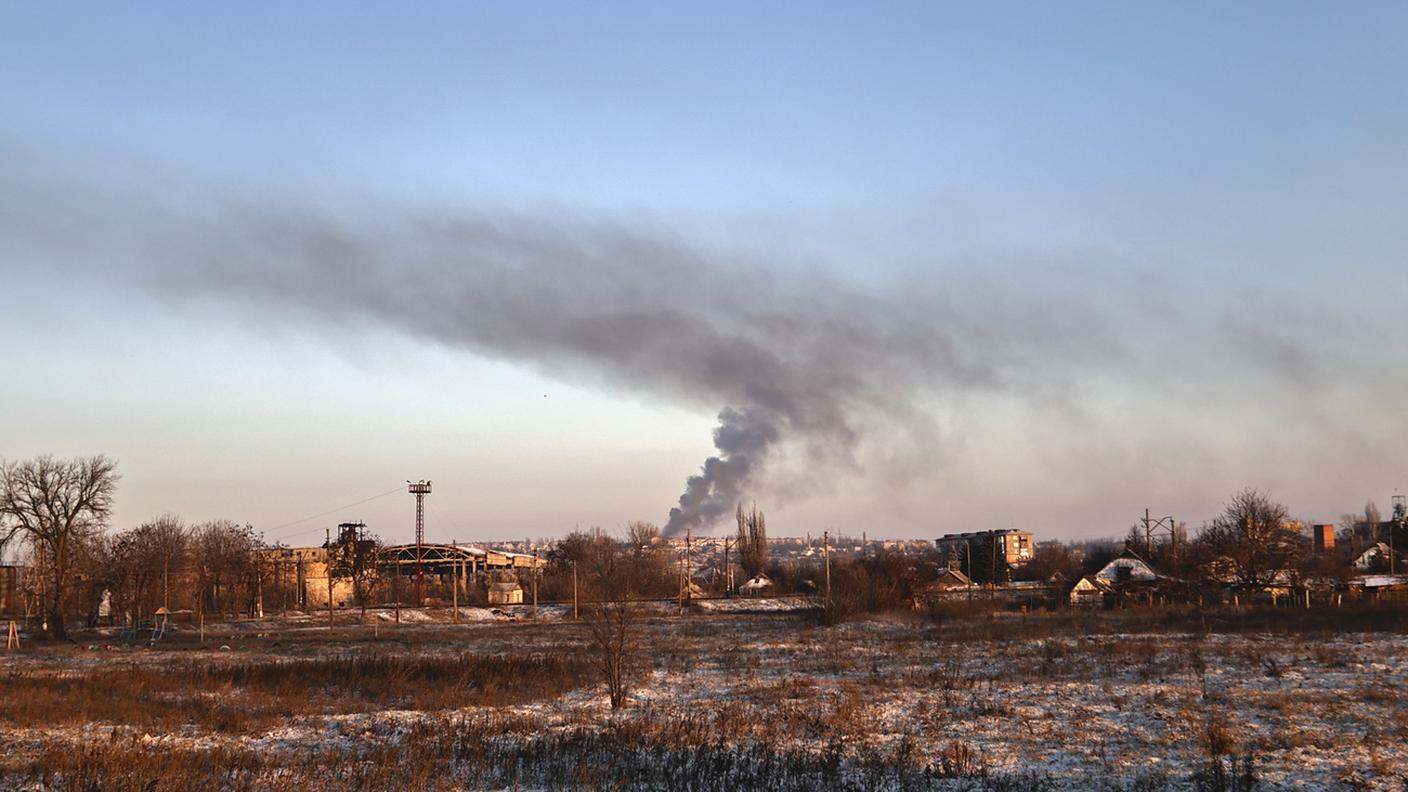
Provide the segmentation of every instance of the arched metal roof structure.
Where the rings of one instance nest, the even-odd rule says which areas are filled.
[[[525,554],[484,548],[465,544],[422,544],[420,548],[420,557],[428,574],[450,575],[457,566],[464,572],[471,573],[487,570],[543,567],[547,565],[546,559]],[[417,544],[403,544],[384,547],[381,552],[381,563],[385,566],[395,566],[405,574],[412,573],[417,563]]]

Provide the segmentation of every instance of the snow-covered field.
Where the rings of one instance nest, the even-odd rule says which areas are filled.
[[[372,766],[420,768],[423,786],[442,788],[598,788],[629,774],[638,787],[775,788],[796,777],[800,788],[1173,789],[1218,788],[1208,762],[1226,756],[1250,757],[1260,789],[1403,789],[1408,770],[1408,638],[1394,633],[1347,633],[1322,636],[1251,634],[1051,634],[1038,617],[1011,616],[994,638],[905,618],[820,627],[790,613],[696,613],[680,617],[651,614],[636,624],[635,654],[640,666],[627,708],[614,714],[589,665],[592,654],[585,629],[556,613],[551,621],[532,622],[486,611],[455,625],[436,615],[320,632],[313,620],[209,629],[208,642],[131,646],[94,641],[0,656],[1,696],[21,679],[79,680],[56,695],[83,698],[86,677],[114,669],[276,664],[302,658],[456,656],[578,658],[584,663],[581,680],[549,694],[498,692],[492,704],[475,703],[483,684],[465,676],[424,681],[470,689],[454,706],[367,705],[367,698],[291,697],[250,721],[202,716],[202,697],[259,703],[263,694],[226,680],[214,687],[147,691],[155,698],[184,695],[194,703],[175,725],[145,716],[139,701],[128,721],[59,716],[70,703],[56,697],[55,722],[0,707],[0,739],[11,784],[42,788],[44,762],[63,768],[75,749],[98,745],[131,746],[131,751],[195,762],[199,755],[248,767],[248,788],[294,788],[290,780],[321,773],[324,784],[379,785]],[[99,789],[142,788],[136,778]],[[327,775],[330,755],[344,768]]]

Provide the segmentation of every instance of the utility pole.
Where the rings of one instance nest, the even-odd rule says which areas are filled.
[[[333,626],[333,584],[332,563],[330,537],[330,531],[325,529],[326,534],[325,545],[325,576],[327,580],[328,594],[328,624],[331,631]]]
[[[1176,551],[1177,527],[1173,516],[1167,516],[1157,519],[1152,519],[1150,511],[1147,507],[1142,518],[1146,540],[1146,561],[1152,560],[1153,552],[1153,537],[1156,532],[1164,528],[1166,523],[1169,534],[1171,550]]]
[[[971,556],[971,541],[965,540],[963,544],[965,551],[965,568],[967,572],[966,576],[968,579],[967,585],[968,599],[970,606],[973,600],[973,588]]]
[[[829,530],[824,532],[823,537],[824,574],[825,596],[828,607],[831,602],[831,568],[829,558]]]
[[[398,557],[395,561],[393,580],[393,595],[395,602],[395,621],[398,625],[401,620],[401,603],[400,599],[401,565]]]
[[[411,483],[408,479],[408,492],[416,497],[416,521],[415,525],[416,543],[416,602],[418,607],[424,603],[424,570],[423,566],[424,524],[424,496],[431,493],[431,483],[428,479]]]
[[[1393,525],[1390,529],[1390,575],[1395,574],[1396,553],[1395,548],[1395,533],[1402,530],[1408,520],[1408,499],[1403,495],[1392,495]]]
[[[724,550],[724,586],[726,596],[732,597],[732,569],[730,561],[730,549],[732,540],[725,537]]]
[[[996,530],[989,530],[991,543],[990,552],[990,592],[995,600],[996,569]]]

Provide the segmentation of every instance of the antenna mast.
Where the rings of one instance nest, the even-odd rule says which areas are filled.
[[[431,492],[431,482],[427,480],[412,482],[408,481],[408,491],[416,497],[416,521],[415,525],[416,549],[416,593],[417,607],[424,603],[424,570],[423,566],[424,522],[424,497]]]

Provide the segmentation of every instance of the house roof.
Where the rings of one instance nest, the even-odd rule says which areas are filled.
[[[948,589],[949,588],[965,588],[972,585],[972,581],[969,577],[959,570],[950,568],[941,573],[937,578],[926,585],[926,588]]]
[[[1110,584],[1094,576],[1086,575],[1078,579],[1072,586],[1072,590],[1080,589],[1089,590],[1097,590],[1103,593],[1111,593],[1114,589]]]
[[[1378,542],[1367,548],[1355,558],[1355,564],[1371,562],[1375,556],[1381,556],[1387,558],[1393,551],[1385,542]],[[1404,554],[1398,553],[1394,553],[1398,558],[1402,558]]]
[[[1125,551],[1119,556],[1108,563],[1092,576],[1107,582],[1112,582],[1124,580],[1145,582],[1156,580],[1161,577],[1150,564],[1131,549],[1126,547]],[[1121,569],[1129,571],[1121,573]]]

